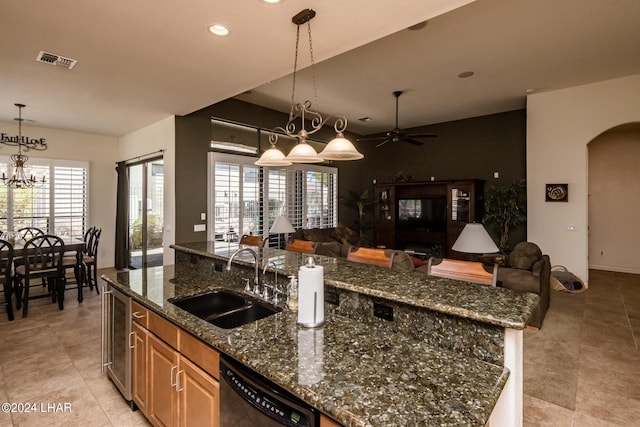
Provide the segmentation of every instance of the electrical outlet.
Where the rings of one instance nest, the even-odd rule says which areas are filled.
[[[393,307],[383,304],[374,302],[373,307],[373,315],[384,320],[393,321]]]
[[[326,287],[324,293],[325,298],[325,302],[338,306],[339,304],[339,295],[336,289],[332,288]]]

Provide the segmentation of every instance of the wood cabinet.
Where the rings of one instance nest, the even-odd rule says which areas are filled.
[[[185,331],[152,312],[139,305],[133,309],[133,326],[133,399],[143,413],[152,424],[158,426],[219,426],[219,353]]]
[[[484,214],[483,185],[483,181],[471,180],[466,181],[458,181],[448,184],[447,188],[448,196],[447,240],[447,252],[450,258],[454,258],[466,259],[466,255],[454,252],[451,248],[467,223],[476,222],[481,222]]]
[[[456,258],[464,258],[464,254],[455,253],[450,249],[467,222],[480,222],[483,214],[483,180],[461,180],[459,181],[438,181],[379,184],[374,185],[375,206],[374,211],[374,245],[393,249],[412,250],[425,257],[430,256]]]

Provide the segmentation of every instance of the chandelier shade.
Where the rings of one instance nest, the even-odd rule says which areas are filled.
[[[294,163],[315,163],[322,162],[323,158],[319,157],[315,149],[305,141],[301,141],[296,145],[293,148],[285,158],[287,160]]]
[[[255,165],[260,166],[288,166],[292,164],[292,162],[285,159],[284,153],[278,149],[273,146],[264,152],[258,161],[254,162]]]
[[[354,145],[339,132],[336,137],[328,143],[326,147],[319,153],[319,157],[325,160],[357,160],[361,159],[365,156],[357,151]]]

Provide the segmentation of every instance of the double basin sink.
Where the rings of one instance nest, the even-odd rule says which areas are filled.
[[[280,312],[282,309],[278,307],[264,302],[251,296],[234,292],[227,290],[217,290],[203,294],[177,299],[170,299],[169,302],[186,311],[214,325],[224,329],[232,329],[258,320]]]

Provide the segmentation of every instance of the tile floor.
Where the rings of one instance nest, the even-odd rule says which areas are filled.
[[[8,322],[3,308],[0,314],[0,402],[36,403],[37,413],[8,413],[0,412],[0,426],[147,426],[147,422],[139,412],[132,412],[111,382],[100,373],[100,296],[87,291],[84,303],[78,304],[74,297],[76,291],[69,291],[64,310],[60,311],[46,300],[38,300],[31,303],[28,317],[24,320],[18,313],[14,322]],[[591,271],[589,290],[585,293],[586,303],[580,348],[580,361],[575,411],[524,395],[524,412],[525,426],[581,427],[600,426],[637,426],[640,419],[640,354],[638,348],[640,341],[640,275]],[[58,408],[46,411],[48,404],[60,404]],[[71,404],[70,411],[65,410],[64,404]]]

